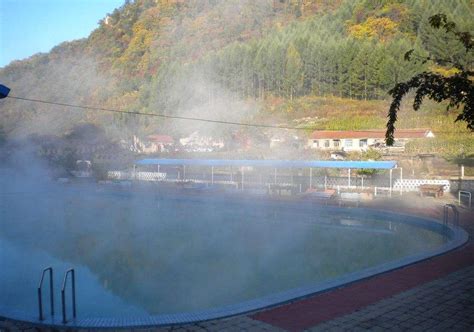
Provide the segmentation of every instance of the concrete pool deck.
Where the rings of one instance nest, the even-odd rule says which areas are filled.
[[[243,330],[258,331],[295,331],[312,330],[319,331],[332,330],[336,331],[347,330],[407,330],[472,331],[474,327],[474,242],[471,238],[474,234],[474,213],[462,209],[461,214],[461,225],[471,236],[470,242],[458,249],[443,255],[435,257],[419,263],[353,283],[349,285],[287,304],[252,314],[188,325],[149,329],[132,329],[136,331],[239,331]],[[410,196],[410,200],[377,200],[365,206],[431,217],[440,220],[444,200]],[[41,330],[30,325],[0,320],[0,330],[10,331],[27,330]]]

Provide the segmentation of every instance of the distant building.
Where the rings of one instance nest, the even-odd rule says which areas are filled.
[[[370,148],[378,148],[385,147],[385,130],[366,130],[362,131],[316,131],[312,133],[308,141],[308,147],[314,149],[337,151],[365,151]],[[403,149],[407,142],[414,139],[431,138],[435,137],[432,131],[428,129],[401,129],[395,131],[395,142],[394,146],[402,147]]]
[[[189,136],[180,139],[179,142],[183,147],[185,151],[190,152],[211,152],[218,151],[223,149],[225,144],[223,139],[209,136],[205,136],[201,135],[196,131]]]
[[[146,154],[150,154],[164,152],[169,152],[173,150],[174,145],[174,141],[172,137],[167,135],[149,135],[146,140],[140,140],[137,136],[133,136],[133,143],[131,149],[134,152]]]
[[[147,135],[148,141],[153,142],[156,144],[160,144],[165,146],[174,144],[174,140],[171,136],[167,135],[149,135],[148,137]]]

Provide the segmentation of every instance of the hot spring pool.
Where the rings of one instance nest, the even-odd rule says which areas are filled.
[[[285,202],[245,199],[231,197],[181,195],[154,191],[129,193],[93,186],[84,188],[69,188],[44,192],[3,195],[0,205],[0,316],[32,321],[38,321],[38,302],[36,290],[43,267],[54,267],[56,315],[53,321],[50,317],[48,287],[44,287],[43,310],[48,324],[61,322],[60,289],[65,270],[72,268],[76,270],[77,320],[68,324],[79,326],[123,326],[177,323],[226,316],[276,304],[398,267],[456,247],[466,240],[466,234],[461,229],[447,229],[426,219],[373,210],[329,207],[301,202]],[[68,298],[69,318],[71,306]]]

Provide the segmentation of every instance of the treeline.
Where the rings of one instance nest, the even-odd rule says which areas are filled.
[[[426,21],[431,14],[445,13],[463,30],[474,31],[472,0],[263,0],[259,1],[245,0],[136,0],[129,1],[102,20],[100,26],[87,39],[59,45],[49,53],[37,55],[27,60],[15,62],[0,70],[0,79],[19,95],[73,103],[84,103],[113,108],[172,114],[179,114],[183,109],[211,103],[221,96],[232,98],[265,100],[268,95],[290,99],[305,96],[333,96],[365,100],[386,98],[388,90],[396,84],[425,69],[444,71],[433,63],[404,62],[403,54],[414,47],[418,54],[429,53],[466,64],[472,63],[473,59],[466,58],[460,46],[441,30],[433,30]],[[36,105],[27,105],[30,112],[20,112],[26,105],[6,101],[1,109],[4,122],[27,122],[34,130],[38,128],[37,118],[52,107]],[[125,116],[119,128],[143,127],[139,120]],[[86,120],[98,123],[103,121],[99,113],[89,113]],[[52,125],[45,116],[45,128],[49,129]],[[67,128],[67,123],[61,124],[57,128]],[[75,123],[84,115],[78,113]]]
[[[412,43],[403,37],[385,44],[370,40],[360,41],[327,31],[323,21],[317,24],[302,25],[252,44],[234,44],[210,59],[208,64],[212,71],[213,79],[232,91],[238,92],[244,97],[264,97],[267,93],[292,99],[297,96],[308,95],[324,96],[329,95],[361,99],[373,99],[386,98],[388,90],[396,83],[405,80],[426,67],[422,65],[405,63],[402,55],[412,47]]]
[[[417,73],[434,67],[433,63],[406,62],[403,54],[414,47],[417,54],[425,54],[427,49],[444,58],[465,57],[460,46],[442,31],[433,30],[428,24],[428,17],[434,12],[447,12],[454,16],[460,26],[472,26],[469,20],[469,4],[464,1],[408,1],[403,4],[397,1],[362,1],[357,3],[346,2],[334,13],[293,24],[286,28],[270,34],[263,38],[244,43],[234,43],[217,52],[202,59],[194,66],[206,73],[207,79],[243,97],[263,97],[268,94],[291,98],[306,95],[324,96],[329,95],[360,99],[382,99],[387,97],[387,91],[397,83],[406,80]],[[192,67],[184,69],[177,65],[170,64],[160,69],[174,78],[181,76],[190,76],[190,70],[200,70]],[[169,78],[158,75],[155,89],[165,89],[170,85]]]

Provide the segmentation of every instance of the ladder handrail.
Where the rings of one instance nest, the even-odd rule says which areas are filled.
[[[53,289],[54,291],[53,282],[53,269],[52,267],[48,267],[44,269],[43,269],[41,278],[37,289],[38,293],[39,316],[40,321],[44,320],[43,314],[42,301],[42,288],[44,277],[46,272],[49,271],[50,283],[50,303],[51,315],[54,316],[54,294]]]
[[[76,318],[76,306],[75,285],[75,272],[73,268],[67,270],[65,274],[61,291],[62,307],[62,312],[63,324],[67,324],[66,313],[65,292],[66,284],[67,286],[68,275],[71,274],[72,288],[71,290],[72,292],[73,316],[73,318]]]
[[[445,204],[443,211],[444,212],[443,217],[443,223],[447,226],[449,222],[449,208],[451,208],[453,212],[454,216],[453,225],[455,226],[459,226],[459,216],[460,218],[459,212],[457,208],[454,204]]]

